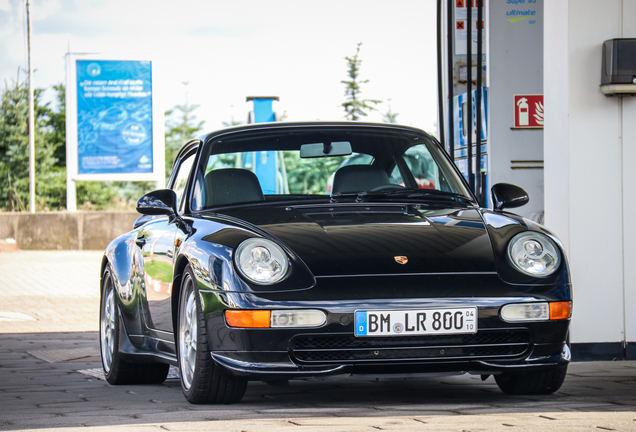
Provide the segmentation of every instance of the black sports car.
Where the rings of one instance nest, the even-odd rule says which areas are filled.
[[[177,156],[168,189],[148,193],[136,203],[141,215],[132,231],[112,240],[103,259],[101,285],[101,351],[106,379],[113,384],[163,382],[171,364],[178,366],[185,398],[192,403],[229,403],[241,400],[249,380],[282,380],[334,374],[449,373],[465,372],[494,377],[501,390],[510,394],[548,394],[561,388],[570,358],[567,342],[572,303],[571,284],[565,255],[557,238],[542,226],[503,210],[528,203],[526,192],[516,186],[500,183],[492,187],[493,210],[482,208],[437,140],[416,128],[384,124],[342,123],[270,123],[221,130],[188,142]]]

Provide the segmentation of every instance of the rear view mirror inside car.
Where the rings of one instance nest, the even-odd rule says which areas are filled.
[[[300,147],[300,154],[301,158],[312,158],[330,156],[343,156],[352,154],[351,144],[345,141],[343,142],[329,142],[319,143],[305,144]]]

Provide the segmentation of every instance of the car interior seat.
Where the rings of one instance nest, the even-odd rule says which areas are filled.
[[[346,193],[368,191],[381,186],[390,185],[391,183],[387,173],[382,169],[378,167],[370,165],[347,165],[338,169],[335,174],[333,184],[333,193]]]
[[[245,169],[233,168],[229,168],[210,171],[205,177],[205,208],[248,202],[264,201],[264,197],[260,183],[256,175],[251,171]]]

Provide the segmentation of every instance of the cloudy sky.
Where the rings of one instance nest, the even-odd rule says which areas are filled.
[[[347,66],[344,57],[354,55],[357,42],[363,42],[360,56],[362,60],[361,78],[370,80],[362,89],[362,97],[387,101],[378,106],[378,112],[367,117],[371,121],[381,121],[390,104],[393,112],[399,113],[398,122],[435,132],[436,116],[435,0],[327,0],[317,1],[295,0],[180,0],[31,0],[33,34],[32,60],[35,70],[35,86],[47,89],[44,97],[50,101],[54,97],[51,85],[65,81],[65,53],[137,54],[154,58],[155,80],[159,82],[160,100],[165,110],[185,101],[201,105],[195,113],[199,120],[205,120],[205,130],[214,130],[229,120],[245,121],[248,108],[246,96],[280,96],[279,113],[286,112],[290,121],[343,119],[344,86],[339,81],[346,79]],[[0,0],[0,77],[2,84],[15,82],[19,68],[27,68],[25,0]]]

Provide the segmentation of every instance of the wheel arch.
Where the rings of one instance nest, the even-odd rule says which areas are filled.
[[[102,258],[99,277],[100,277],[100,300],[103,295],[103,284],[104,282],[103,277],[107,266],[111,264],[106,254]]]
[[[140,275],[144,265],[140,262],[140,252],[138,247],[135,243],[135,231],[121,235],[113,240],[108,246],[101,262],[100,283],[100,288],[103,292],[103,279],[105,271],[109,269],[112,278],[118,307],[129,335],[143,335],[144,324],[140,309],[144,307],[145,293],[141,285],[142,279]]]
[[[186,266],[190,264],[189,260],[185,255],[180,255],[177,259],[174,269],[174,273],[172,290],[171,299],[172,321],[175,334],[177,330],[178,310],[179,301],[181,289],[181,284]]]

